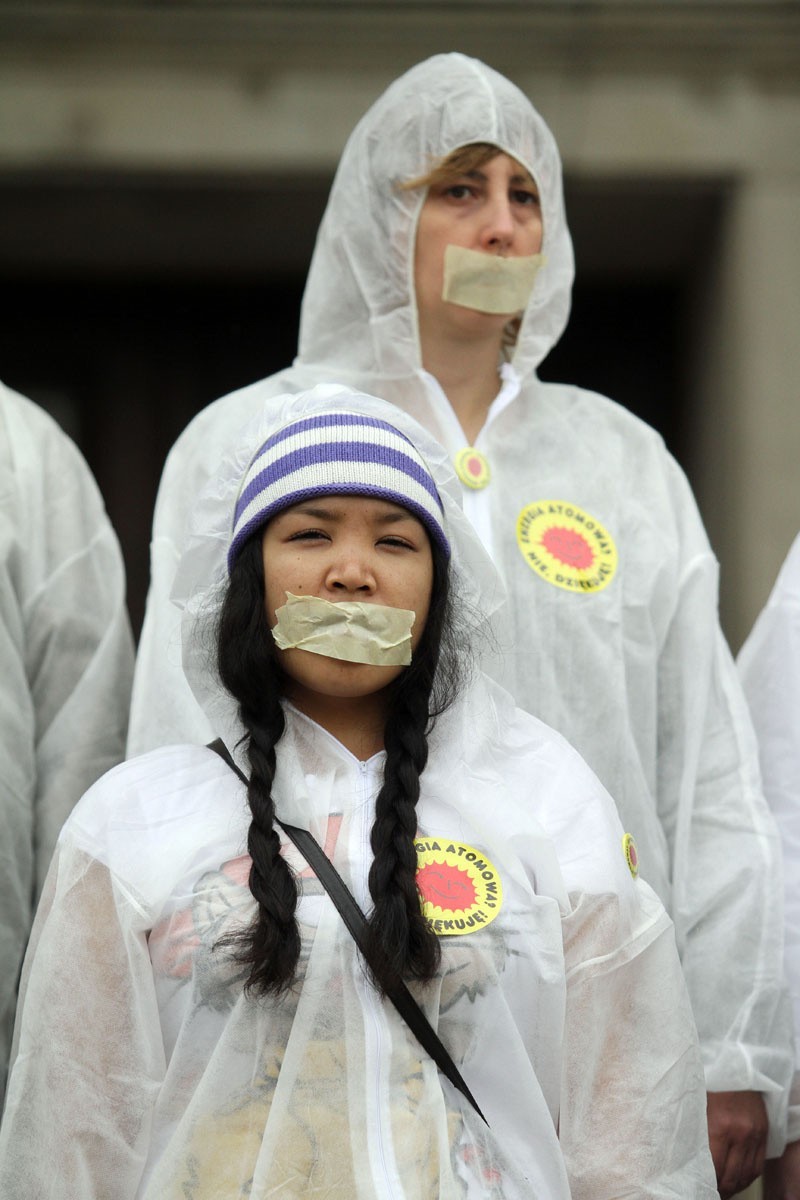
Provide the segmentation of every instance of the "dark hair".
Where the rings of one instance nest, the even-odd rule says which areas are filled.
[[[265,610],[262,529],[249,538],[233,566],[218,625],[217,662],[220,680],[238,704],[250,761],[248,796],[252,816],[247,846],[251,857],[250,888],[259,908],[251,927],[235,937],[238,961],[250,969],[245,989],[256,994],[279,994],[293,985],[300,952],[300,937],[296,918],[297,884],[280,850],[272,792],[276,766],[276,746],[286,726],[281,701],[285,683]],[[371,842],[374,859],[368,875],[373,907],[368,919],[368,938],[373,952],[384,957],[397,973],[427,982],[435,975],[440,959],[439,941],[422,914],[416,882],[416,806],[428,753],[428,735],[437,716],[449,706],[458,684],[448,562],[440,548],[431,542],[433,565],[432,593],[427,621],[411,662],[387,688],[389,702],[384,734],[386,757],[383,783],[376,800]]]

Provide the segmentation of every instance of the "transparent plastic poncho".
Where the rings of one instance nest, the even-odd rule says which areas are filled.
[[[188,745],[159,749],[113,770],[87,794],[64,829],[27,960],[16,1060],[0,1142],[0,1193],[80,1200],[103,1195],[141,1200],[320,1197],[324,1200],[481,1198],[579,1200],[637,1197],[710,1200],[716,1193],[705,1131],[705,1095],[699,1051],[670,921],[648,884],[636,879],[613,803],[592,773],[560,736],[514,706],[509,696],[475,671],[433,728],[418,808],[418,861],[435,867],[443,959],[435,980],[412,988],[483,1108],[488,1127],[427,1058],[394,1009],[373,987],[336,909],[294,848],[283,846],[298,881],[302,952],[296,985],[278,1000],[245,996],[241,971],[220,939],[253,918],[245,845],[249,818],[243,784],[210,749]],[[278,815],[313,832],[363,906],[368,908],[369,836],[385,755],[360,762],[324,730],[288,704],[273,788]],[[273,426],[322,404],[345,406],[331,388],[282,401],[232,453],[194,511],[193,532],[175,588],[183,598],[187,669],[205,710],[232,747],[241,733],[233,703],[216,685],[206,649],[219,606],[235,493],[249,458]],[[453,501],[450,463],[406,417],[396,417],[427,460],[443,500],[459,608],[475,638],[503,596],[475,537]],[[392,417],[382,402],[350,397],[359,410]]]

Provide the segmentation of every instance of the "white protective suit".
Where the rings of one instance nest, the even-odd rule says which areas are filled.
[[[783,846],[785,907],[785,966],[794,1004],[795,1070],[789,1115],[788,1142],[800,1141],[800,538],[799,534],[791,548],[766,605],[738,656],[738,666],[759,740],[760,760],[766,796],[777,822]]]
[[[13,1027],[17,983],[33,914],[61,826],[76,802],[92,783],[123,758],[133,663],[133,646],[126,609],[124,569],[119,548],[92,475],[73,443],[41,408],[0,383],[0,757],[0,1032],[0,1107]]]
[[[214,1200],[317,1197],[321,1200],[490,1200],[610,1200],[617,1197],[708,1200],[717,1195],[704,1125],[705,1090],[697,1041],[670,921],[649,886],[631,875],[613,802],[576,753],[554,732],[514,707],[510,697],[478,674],[434,728],[418,806],[420,878],[427,862],[444,880],[438,921],[462,923],[465,933],[442,937],[443,964],[434,983],[414,990],[486,1115],[489,1128],[428,1059],[393,1008],[368,982],[340,915],[291,844],[283,847],[300,881],[301,983],[282,999],[246,999],[240,971],[217,939],[253,917],[245,849],[249,816],[244,787],[226,765],[206,747],[161,748],[113,770],[89,792],[66,825],[37,923],[35,955],[26,964],[24,1004],[0,1145],[0,1195],[76,1200],[113,1195],[114,1200]],[[312,830],[364,907],[368,907],[369,837],[385,754],[360,762],[328,733],[286,703],[287,729],[279,744],[274,796],[279,817]],[[242,732],[229,700],[206,674],[208,635],[220,596],[236,491],[254,451],[276,427],[266,420],[230,459],[200,506],[177,586],[186,600],[187,666],[197,693],[231,747]],[[475,611],[494,575],[481,552],[448,489],[455,482],[447,460],[407,419],[376,400],[346,401],[336,405],[393,420],[419,446],[444,499],[456,589]],[[327,395],[293,397],[284,410],[293,420],[330,403]]]
[[[670,910],[699,1029],[708,1089],[762,1091],[771,1117],[770,1153],[780,1153],[791,1064],[790,1013],[781,978],[781,910],[777,832],[761,793],[755,740],[736,672],[717,620],[718,569],[687,480],[655,431],[606,398],[573,386],[540,382],[535,369],[560,336],[568,317],[573,258],[563,205],[559,156],[550,132],[523,94],[503,77],[475,61],[453,53],[423,62],[396,81],[359,122],[343,153],[320,229],[303,302],[299,355],[294,367],[213,403],[192,422],[169,454],[157,501],[152,548],[152,582],[134,689],[131,749],[140,750],[181,736],[206,742],[210,729],[180,676],[179,634],[168,599],[191,496],[210,473],[225,441],[276,392],[299,390],[321,379],[344,381],[391,400],[416,417],[455,456],[465,448],[464,434],[440,386],[421,364],[413,284],[415,231],[424,194],[396,189],[458,146],[490,141],[528,167],[541,192],[545,265],[538,276],[511,360],[502,367],[502,386],[476,442],[492,473],[488,487],[464,490],[464,509],[497,565],[510,593],[510,609],[497,620],[498,654],[491,670],[522,706],[560,731],[581,753],[614,797],[624,824],[637,837],[644,874]],[[576,576],[587,555],[595,565],[583,586]]]

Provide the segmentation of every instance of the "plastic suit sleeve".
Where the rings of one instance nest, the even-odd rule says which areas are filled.
[[[112,1195],[118,1200],[134,1200],[143,1172],[151,1136],[152,1112],[165,1071],[165,1059],[145,931],[137,926],[137,910],[115,885],[107,869],[82,852],[68,846],[59,849],[39,914],[26,964],[15,1043],[16,1052],[0,1139],[0,1193],[4,1196],[48,1196],[49,1200],[79,1200]]]
[[[61,562],[46,583],[30,601],[27,612],[26,660],[28,677],[36,715],[36,805],[37,889],[41,888],[61,827],[79,798],[93,782],[123,758],[133,660],[133,649],[125,603],[124,580],[118,546],[109,526],[95,531],[78,549]]]
[[[23,630],[17,595],[0,563],[0,660],[2,664],[2,685],[0,689],[0,756],[4,765],[0,782],[0,810],[3,822],[3,835],[0,839],[0,1107],[13,1026],[18,976],[32,917],[32,897],[35,885],[35,841],[34,837],[36,773],[36,749],[33,734],[35,718],[32,700],[28,689],[22,648]]]
[[[761,791],[754,735],[736,670],[717,623],[717,568],[703,536],[694,538],[696,552],[684,565],[677,605],[662,651],[659,666],[659,816],[668,840],[673,871],[672,911],[678,947],[697,1025],[708,1091],[755,1091],[764,1094],[770,1120],[769,1155],[781,1152],[785,1133],[786,1090],[791,1073],[791,1018],[782,971],[782,908],[780,856],[777,831]],[[692,501],[683,508],[691,517]]]
[[[0,385],[0,474],[5,491],[0,512],[0,756],[3,762],[0,802],[4,833],[0,845],[0,1092],[12,1029],[18,975],[32,919],[32,904],[38,896],[63,822],[88,786],[123,757],[134,650],[125,603],[125,580],[121,553],[94,480],[80,454],[51,418],[34,404]]]
[[[639,918],[629,935],[620,939],[619,899],[614,896],[580,896],[564,922],[567,999],[559,1137],[567,1166],[573,1200],[709,1200],[717,1196],[705,1124],[705,1095],[690,1004],[676,954],[672,925],[655,895],[641,880],[638,884]]]

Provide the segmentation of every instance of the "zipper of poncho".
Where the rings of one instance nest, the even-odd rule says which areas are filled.
[[[360,960],[357,956],[354,960],[355,986],[362,999],[364,1031],[366,1113],[369,1154],[376,1186],[381,1176],[387,1200],[402,1200],[405,1194],[397,1167],[391,1135],[391,1124],[386,1129],[383,1119],[390,1093],[388,1084],[391,1067],[391,1036],[386,1019],[384,1002],[366,975]],[[359,786],[358,808],[361,818],[357,835],[360,841],[357,851],[357,861],[363,863],[365,869],[354,873],[354,881],[357,885],[356,897],[363,911],[368,912],[371,904],[367,883],[368,865],[371,861],[370,835],[374,812],[374,769],[366,762],[359,762]]]

